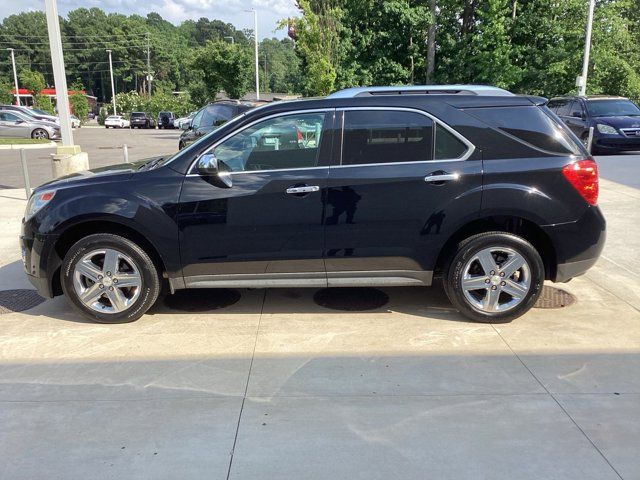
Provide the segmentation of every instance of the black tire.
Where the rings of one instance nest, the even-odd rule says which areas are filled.
[[[527,240],[513,234],[502,232],[486,232],[469,237],[460,243],[445,269],[444,288],[447,295],[454,306],[466,317],[474,321],[486,323],[507,323],[521,316],[533,307],[539,296],[544,282],[545,272],[544,265],[539,253]],[[500,312],[485,312],[474,307],[466,298],[462,287],[463,271],[467,263],[482,249],[493,248],[508,248],[515,251],[524,257],[528,265],[531,277],[529,290],[519,303],[508,310]]]
[[[33,130],[31,134],[31,138],[36,139],[49,139],[49,135],[47,131],[45,129],[37,128]]]
[[[93,321],[101,323],[127,323],[139,319],[157,300],[161,287],[158,270],[154,263],[144,250],[138,245],[130,240],[119,235],[100,233],[87,236],[74,244],[66,254],[62,264],[61,273],[61,281],[63,292],[72,305],[87,318]],[[84,255],[92,251],[106,248],[113,249],[130,257],[135,263],[139,271],[142,282],[137,300],[126,309],[117,313],[102,313],[87,307],[79,298],[74,287],[74,273],[76,265]]]

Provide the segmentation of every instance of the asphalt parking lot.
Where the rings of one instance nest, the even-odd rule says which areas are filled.
[[[96,126],[73,129],[74,140],[89,156],[90,167],[95,168],[124,162],[123,145],[127,145],[130,161],[134,161],[157,156],[171,155],[178,150],[178,140],[182,130],[169,130],[107,129]],[[26,150],[31,185],[36,186],[53,179],[50,155],[55,152],[54,148]],[[0,179],[0,188],[24,188],[24,180],[18,151],[6,150],[0,150],[0,163],[3,167],[2,179]]]
[[[296,289],[252,290],[210,290],[166,298],[136,323],[120,325],[88,324],[59,297],[25,311],[0,314],[0,477],[14,480],[47,478],[138,479],[388,479],[640,479],[640,208],[640,190],[604,179],[601,185],[601,206],[608,221],[608,241],[600,261],[588,274],[560,287],[577,299],[573,305],[555,309],[536,308],[510,324],[493,326],[468,322],[452,308],[439,288],[382,288],[382,306],[351,311],[331,309],[317,303],[316,290]],[[24,278],[16,239],[25,202],[23,191],[13,188],[0,191],[0,290],[32,288]],[[178,132],[97,130],[78,133],[100,139],[96,145],[116,145],[132,137],[131,158],[162,154],[177,144]],[[623,156],[628,184],[640,176],[640,156]],[[113,155],[94,145],[95,161],[112,163]],[[608,157],[605,178],[616,172],[616,157]],[[367,291],[353,290],[353,303],[360,302]]]

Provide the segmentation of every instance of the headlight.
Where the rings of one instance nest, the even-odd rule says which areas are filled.
[[[609,125],[603,124],[597,124],[596,126],[598,131],[601,133],[606,134],[618,134],[618,131],[613,127]]]
[[[32,217],[52,200],[55,194],[54,190],[50,191],[38,192],[37,194],[33,194],[28,201],[25,213],[25,221],[27,221]]]

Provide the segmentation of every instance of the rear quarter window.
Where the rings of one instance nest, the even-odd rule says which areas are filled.
[[[564,127],[551,118],[543,109],[533,106],[498,107],[470,109],[464,110],[469,114],[477,118],[488,125],[517,140],[533,148],[549,153],[563,155],[577,155],[581,153],[580,148],[567,132]]]

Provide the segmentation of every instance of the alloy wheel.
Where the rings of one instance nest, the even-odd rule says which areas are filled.
[[[87,307],[95,311],[103,313],[118,313],[127,309],[137,301],[142,288],[142,277],[139,269],[131,257],[117,250],[109,248],[91,251],[83,256],[74,267],[73,286],[79,300]]]
[[[503,312],[513,309],[523,301],[531,289],[531,269],[525,257],[513,249],[505,247],[490,247],[481,250],[469,259],[463,269],[461,284],[464,296],[471,307],[480,312],[489,313]]]

